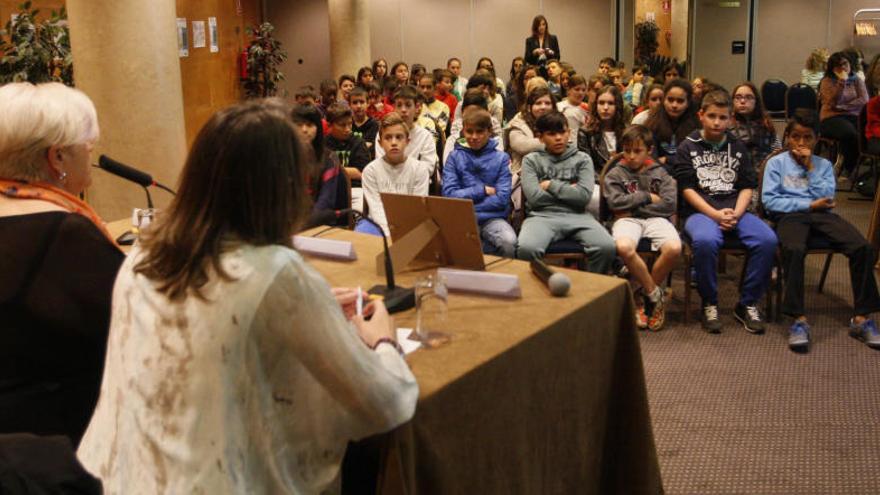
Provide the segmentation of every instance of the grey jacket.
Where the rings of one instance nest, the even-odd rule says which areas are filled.
[[[578,150],[573,144],[569,144],[565,151],[559,155],[553,155],[544,150],[531,152],[523,158],[522,173],[522,188],[526,198],[529,212],[584,213],[593,191],[595,184],[593,163],[588,155]],[[545,180],[550,180],[550,186],[544,191],[539,184]]]
[[[631,216],[639,218],[662,217],[667,218],[675,214],[677,205],[677,187],[675,179],[669,174],[661,164],[653,162],[643,171],[635,171],[622,163],[615,166],[606,173],[604,181],[604,196],[610,210],[616,213],[629,212]],[[661,199],[661,203],[652,203],[650,193],[657,194]]]

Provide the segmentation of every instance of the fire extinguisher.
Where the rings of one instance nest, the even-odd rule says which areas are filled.
[[[239,57],[240,73],[240,78],[243,80],[248,79],[248,50],[244,49],[241,53]]]

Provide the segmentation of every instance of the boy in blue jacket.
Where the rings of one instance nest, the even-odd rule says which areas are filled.
[[[496,138],[492,137],[492,119],[488,111],[480,108],[472,108],[463,114],[463,137],[457,141],[444,166],[442,192],[445,197],[472,199],[476,213],[484,252],[512,258],[515,254],[517,238],[513,228],[506,220],[510,211],[510,199],[512,178],[509,169],[510,160],[508,154],[497,150]]]
[[[544,145],[544,150],[532,152],[525,156],[522,167],[522,188],[527,203],[528,215],[522,226],[518,240],[517,256],[523,260],[541,259],[550,243],[555,240],[572,239],[581,244],[588,257],[588,271],[602,274],[607,273],[616,255],[616,244],[607,231],[586,209],[595,188],[595,174],[591,158],[569,142],[569,130],[566,117],[555,110],[538,118],[536,125],[538,137]]]
[[[746,270],[734,316],[752,333],[764,333],[763,318],[757,305],[767,289],[776,252],[777,240],[773,231],[761,219],[747,211],[757,179],[747,148],[727,132],[731,118],[731,101],[726,91],[718,90],[704,95],[699,115],[703,130],[696,130],[680,144],[672,160],[672,168],[684,201],[685,233],[690,239],[693,251],[697,285],[703,304],[701,324],[708,333],[720,333],[722,326],[718,313],[717,258],[726,234],[736,236],[748,250]]]
[[[810,339],[804,303],[804,261],[809,237],[813,235],[822,236],[849,258],[851,281],[854,298],[854,316],[850,322],[850,334],[873,348],[880,348],[880,333],[870,314],[880,310],[880,297],[873,271],[874,250],[853,225],[832,212],[836,183],[832,165],[827,159],[811,154],[816,141],[817,120],[815,110],[799,109],[785,130],[787,151],[771,157],[765,167],[762,192],[762,202],[768,216],[777,222],[777,233],[781,245],[785,278],[785,293],[781,311],[795,320],[790,330],[789,346],[793,351],[808,351]]]

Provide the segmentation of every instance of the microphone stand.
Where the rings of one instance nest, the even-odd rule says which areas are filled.
[[[401,287],[398,287],[395,282],[393,266],[388,245],[388,241],[384,231],[381,226],[358,210],[350,209],[349,211],[357,218],[361,219],[375,227],[381,234],[383,241],[383,247],[386,281],[386,285],[377,285],[371,288],[367,291],[369,294],[380,295],[389,313],[391,314],[404,311],[415,307],[415,294],[414,289]]]

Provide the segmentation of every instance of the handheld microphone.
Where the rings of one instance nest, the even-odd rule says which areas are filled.
[[[562,297],[566,295],[569,291],[571,284],[569,277],[565,274],[554,271],[541,260],[531,260],[530,267],[532,272],[543,284],[547,286],[553,296]]]

